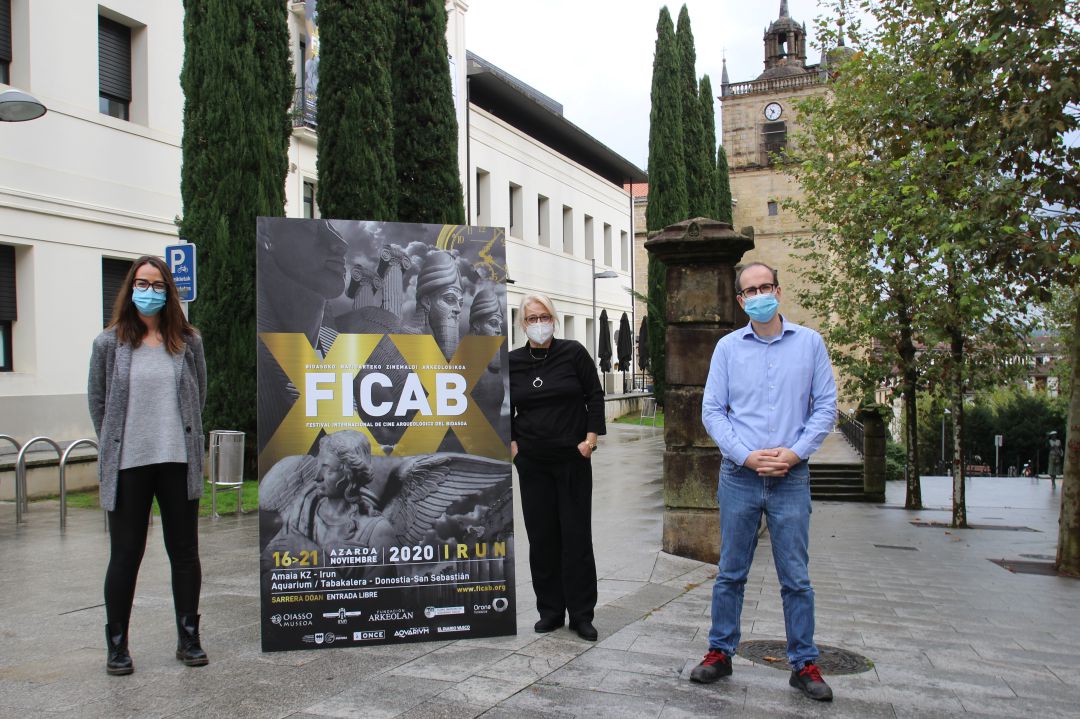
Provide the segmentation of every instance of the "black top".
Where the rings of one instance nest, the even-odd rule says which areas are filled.
[[[511,438],[518,443],[519,451],[573,448],[586,439],[587,431],[605,435],[604,394],[593,361],[585,348],[578,341],[553,339],[548,348],[532,348],[527,345],[509,352],[511,420]]]

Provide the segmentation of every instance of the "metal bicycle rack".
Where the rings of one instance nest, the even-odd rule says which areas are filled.
[[[24,522],[23,513],[28,511],[28,493],[26,471],[26,453],[34,444],[43,443],[50,445],[57,453],[59,460],[58,470],[59,478],[60,506],[60,526],[62,530],[66,525],[66,464],[71,454],[77,447],[87,445],[98,449],[97,441],[86,438],[75,440],[63,451],[57,442],[46,436],[37,436],[27,441],[24,445],[20,445],[15,439],[7,435],[0,434],[0,441],[10,442],[18,451],[15,468],[16,475],[15,494],[16,516],[16,524]]]
[[[66,464],[69,457],[73,450],[82,445],[94,446],[95,450],[99,448],[97,442],[87,438],[83,438],[75,441],[68,446],[62,455],[59,466],[60,511],[60,526],[63,530],[66,525],[66,485],[65,474]]]
[[[62,459],[64,453],[58,444],[50,438],[45,436],[37,436],[27,441],[20,450],[16,462],[16,524],[23,523],[22,513],[28,510],[28,502],[26,480],[26,453],[30,447],[37,443],[46,443],[53,447],[57,454],[58,459]]]

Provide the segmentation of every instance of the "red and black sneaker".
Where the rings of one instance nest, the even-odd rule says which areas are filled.
[[[793,687],[800,689],[807,696],[818,701],[832,701],[833,695],[831,688],[825,682],[818,667],[812,662],[808,662],[799,670],[793,670],[790,675],[789,684]]]
[[[731,660],[726,653],[720,650],[710,649],[701,663],[692,670],[690,680],[699,683],[711,683],[717,681],[720,677],[730,676],[732,672]]]

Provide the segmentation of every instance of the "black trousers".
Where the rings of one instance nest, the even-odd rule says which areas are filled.
[[[522,509],[530,545],[529,556],[533,585],[541,618],[560,617],[566,612],[572,625],[582,621],[592,621],[597,598],[597,575],[591,535],[591,505],[592,483],[591,463],[575,450],[573,454],[561,455],[556,458],[519,453],[515,460],[520,482]]]
[[[127,625],[131,613],[138,572],[144,553],[152,503],[157,497],[165,546],[170,560],[174,605],[177,614],[197,614],[201,582],[201,567],[198,551],[198,517],[199,499],[189,500],[187,496],[187,463],[164,463],[121,470],[119,474],[116,507],[109,515],[111,554],[104,585],[107,622]]]

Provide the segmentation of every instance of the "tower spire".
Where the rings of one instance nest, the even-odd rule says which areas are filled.
[[[840,4],[839,17],[837,21],[838,27],[839,40],[838,45],[842,47],[845,46],[845,38],[844,27],[846,23],[846,4],[845,0],[841,0]]]
[[[788,3],[787,0],[781,0],[779,16],[780,18],[789,17]]]

